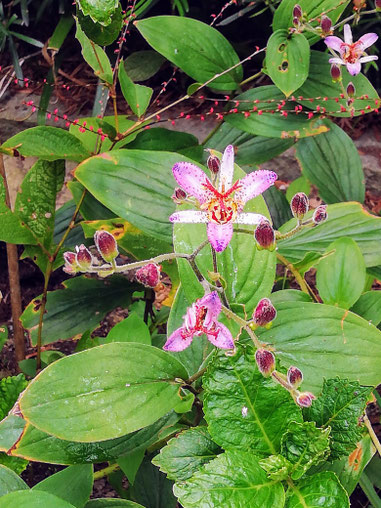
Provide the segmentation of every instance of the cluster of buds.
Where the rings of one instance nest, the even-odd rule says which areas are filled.
[[[275,238],[275,232],[269,221],[263,219],[258,225],[255,230],[254,235],[256,242],[258,250],[263,250],[263,249],[271,251],[275,249],[276,245]]]
[[[300,28],[302,23],[303,13],[301,6],[298,4],[296,4],[293,9],[293,24],[296,29]]]

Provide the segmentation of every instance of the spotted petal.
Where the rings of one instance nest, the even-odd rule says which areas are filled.
[[[378,37],[379,36],[375,33],[366,33],[368,34],[364,34],[359,40],[362,44],[362,49],[365,49],[371,46],[377,41]]]
[[[374,55],[371,55],[369,56],[362,57],[359,59],[359,63],[366,63],[366,62],[378,60],[378,56]]]
[[[353,40],[351,28],[349,24],[345,24],[344,27],[344,40],[346,44],[352,44],[353,42]]]
[[[222,157],[219,178],[219,191],[222,192],[222,187],[224,186],[225,191],[229,189],[232,185],[233,176],[234,170],[234,149],[233,145],[228,145],[225,150]]]
[[[255,197],[261,194],[270,187],[274,183],[277,178],[277,174],[275,172],[266,170],[253,171],[255,172],[250,173],[242,179],[240,181],[240,189],[235,192],[235,200],[239,202],[243,206],[246,202]]]
[[[232,237],[233,231],[233,224],[231,223],[221,225],[210,222],[207,227],[207,232],[208,238],[212,246],[217,252],[221,252],[226,249]]]
[[[338,37],[334,36],[329,36],[325,38],[324,41],[327,46],[328,47],[338,52],[340,52],[341,46],[343,45],[343,41]]]
[[[207,223],[208,221],[207,213],[206,212],[191,210],[183,210],[185,211],[174,212],[168,219],[173,223]]]
[[[204,325],[207,329],[213,322],[215,322],[217,318],[221,311],[222,305],[216,290],[211,293],[206,295],[199,300],[198,299],[198,304],[206,308],[207,309],[207,313],[204,319]]]
[[[177,352],[182,351],[188,347],[192,344],[193,337],[192,335],[185,338],[184,339],[182,335],[183,329],[182,327],[175,330],[170,336],[166,342],[163,347],[164,350]]]
[[[197,198],[200,203],[203,204],[209,199],[211,192],[203,186],[206,183],[211,184],[205,173],[199,168],[193,164],[185,162],[179,162],[174,165],[172,169],[174,177],[179,185],[189,194]]]
[[[250,213],[240,213],[234,222],[238,224],[254,225],[259,224],[262,220],[266,220],[268,219],[264,216],[260,214]]]
[[[360,73],[361,71],[361,64],[358,60],[356,63],[350,64],[352,63],[347,63],[346,66],[349,73],[354,76]]]
[[[213,334],[207,334],[208,340],[215,346],[222,349],[234,349],[234,341],[232,335],[230,331],[226,326],[221,323],[217,323],[216,330],[218,331],[218,335],[216,336]]]

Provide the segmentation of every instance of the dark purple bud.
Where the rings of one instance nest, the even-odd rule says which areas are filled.
[[[92,256],[89,250],[83,244],[78,247],[77,248],[76,260],[79,266],[82,270],[86,270],[90,268],[92,264]]]
[[[297,389],[301,384],[303,380],[303,375],[300,369],[296,368],[298,367],[290,366],[287,373],[287,378],[288,382],[293,388]]]
[[[66,264],[70,265],[75,266],[77,265],[76,254],[73,252],[68,251],[63,254],[63,257]]]
[[[327,219],[328,216],[327,211],[327,206],[325,205],[321,205],[315,209],[312,219],[315,224],[319,224],[323,222]]]
[[[263,349],[257,349],[255,355],[255,359],[259,370],[264,377],[269,377],[275,369],[275,357],[273,353],[267,350]]]
[[[348,83],[346,91],[348,96],[352,98],[353,96],[354,98],[355,94],[356,90],[354,85],[351,81],[350,83]]]
[[[147,287],[155,288],[159,284],[160,280],[160,267],[154,263],[150,263],[137,270],[135,277],[138,282]]]
[[[109,263],[113,261],[119,254],[117,244],[112,234],[103,230],[99,230],[95,232],[94,238],[95,244],[100,254],[105,261]]]
[[[220,168],[220,161],[218,157],[213,155],[208,156],[207,165],[209,169],[213,174],[217,174],[219,172]]]
[[[303,14],[301,6],[298,4],[296,4],[293,9],[293,18],[297,18],[299,20],[302,16]]]
[[[339,66],[335,64],[332,64],[331,67],[330,71],[332,79],[335,82],[340,80],[341,78],[341,70]]]
[[[294,27],[298,28],[300,25],[300,19],[296,17],[293,18],[293,23]]]
[[[309,200],[306,194],[302,192],[295,194],[291,200],[290,206],[294,217],[300,220],[303,219],[304,215],[307,213],[309,206]]]
[[[381,9],[381,0],[375,0],[375,5],[376,9]]]
[[[327,35],[331,33],[332,23],[331,19],[327,16],[323,16],[321,20],[321,27],[323,35]]]
[[[259,301],[253,313],[253,321],[257,326],[264,327],[268,325],[275,319],[277,314],[276,310],[269,298],[264,298]]]
[[[187,195],[185,191],[180,188],[175,188],[174,192],[172,196],[173,201],[177,204],[180,204],[186,199]]]
[[[302,392],[297,396],[296,401],[296,402],[300,407],[304,407],[307,408],[311,406],[314,399],[315,400],[316,398],[312,393],[308,392]]]
[[[254,234],[255,238],[257,242],[257,246],[259,250],[263,249],[267,249],[271,251],[275,249],[275,233],[269,221],[263,219],[260,224],[256,228]]]

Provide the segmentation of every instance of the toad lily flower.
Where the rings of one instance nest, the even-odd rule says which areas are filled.
[[[172,333],[163,347],[164,350],[178,352],[183,350],[190,346],[194,337],[206,334],[209,341],[215,346],[222,349],[234,349],[234,342],[231,333],[228,328],[216,320],[222,309],[221,302],[216,291],[215,291],[197,300],[187,310],[184,320],[183,325]]]
[[[273,184],[277,177],[275,172],[264,170],[254,171],[232,185],[234,166],[234,147],[230,144],[224,152],[218,177],[218,188],[214,186],[203,171],[195,165],[185,162],[176,163],[172,170],[177,183],[190,195],[195,197],[199,201],[200,210],[186,210],[174,213],[168,219],[174,223],[207,223],[207,232],[210,243],[217,252],[221,252],[226,249],[232,237],[233,231],[233,223],[252,225],[258,224],[262,220],[267,218],[262,215],[253,213],[241,213],[246,202],[262,193]]]
[[[375,33],[368,33],[363,35],[358,41],[354,42],[353,41],[351,28],[349,24],[344,24],[344,42],[339,37],[333,36],[326,37],[324,40],[325,44],[330,48],[339,53],[340,57],[335,57],[330,59],[329,62],[333,64],[346,65],[348,72],[354,76],[361,72],[361,64],[370,61],[377,60],[378,56],[367,56],[364,50],[369,47],[378,39],[378,35]]]

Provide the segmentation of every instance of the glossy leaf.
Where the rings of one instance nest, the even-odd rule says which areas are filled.
[[[18,374],[17,376],[13,376],[5,377],[0,380],[0,421],[5,418],[8,413],[16,402],[18,398],[20,393],[25,389],[28,384],[23,374]]]
[[[67,159],[79,162],[87,158],[90,154],[78,139],[67,131],[60,128],[48,126],[37,126],[22,131],[12,137],[0,146],[0,151],[11,156],[16,149],[23,157],[33,156],[45,160],[53,161],[60,159]]]
[[[22,490],[9,493],[1,498],[1,508],[39,508],[43,507],[56,508],[75,508],[73,505],[63,500],[56,496],[46,492],[39,492],[36,490]]]
[[[288,97],[303,84],[307,77],[309,70],[310,48],[308,41],[302,33],[297,33],[290,34],[286,29],[281,29],[275,31],[268,40],[266,54],[266,68],[269,75],[276,86]]]
[[[277,316],[270,330],[258,329],[259,340],[269,343],[275,347],[277,357],[285,367],[295,365],[302,370],[304,377],[302,389],[314,391],[317,395],[322,387],[324,378],[329,379],[334,373],[341,377],[359,381],[363,385],[378,385],[381,381],[381,373],[379,367],[381,359],[381,332],[375,327],[360,317],[344,309],[322,304],[295,302],[278,303],[277,310]]]
[[[8,468],[0,464],[0,497],[14,491],[26,490],[29,488],[26,484],[15,472]]]
[[[356,302],[361,295],[365,284],[366,276],[366,269],[364,259],[360,249],[357,245],[355,241],[350,238],[340,238],[327,247],[327,255],[320,260],[317,270],[316,279],[316,284],[320,295],[324,303],[337,306],[348,309]]]
[[[350,137],[337,125],[327,119],[326,124],[330,130],[318,136],[303,139],[296,144],[296,156],[305,176],[318,188],[320,197],[327,203],[335,203],[341,201],[356,201],[363,202],[365,195],[365,179],[361,160],[356,147]]]
[[[119,4],[118,0],[77,0],[79,7],[85,15],[89,15],[93,20],[93,21],[98,22],[106,26],[110,24],[112,16],[115,12]]]
[[[125,69],[129,77],[134,81],[146,81],[157,73],[165,60],[160,54],[155,51],[149,50],[145,50],[141,51],[137,51],[132,53],[125,59],[124,64]]]
[[[145,86],[134,83],[128,75],[123,64],[121,64],[118,69],[118,74],[119,82],[124,98],[130,107],[134,114],[140,117],[144,114],[150,102],[153,93],[153,89]]]
[[[83,31],[90,40],[100,46],[106,46],[112,44],[117,39],[122,27],[123,19],[120,6],[111,14],[110,23],[106,26],[96,21],[92,20],[90,16],[85,16],[79,9],[77,12],[78,20]]]
[[[294,236],[278,243],[279,252],[292,262],[299,261],[309,252],[313,252],[324,253],[329,245],[335,240],[342,237],[349,237],[356,241],[364,257],[366,266],[371,267],[381,264],[381,250],[373,248],[381,241],[381,218],[370,214],[358,203],[342,203],[327,206],[328,219],[323,223],[312,229],[308,228],[300,232]],[[283,233],[295,227],[296,221],[293,219],[279,229]],[[306,220],[312,216],[312,211],[306,215]]]
[[[281,483],[268,480],[265,471],[260,467],[257,457],[250,452],[240,451],[228,451],[207,464],[189,480],[175,485],[174,490],[184,508],[206,508],[218,506],[229,506],[229,508],[240,508],[244,506],[250,506],[250,508],[279,507],[284,506],[284,491]]]
[[[330,459],[333,460],[339,459],[351,453],[356,447],[357,442],[362,438],[362,430],[359,426],[359,420],[364,410],[367,400],[371,394],[372,388],[359,386],[361,385],[357,382],[338,378],[325,380],[321,394],[311,407],[305,410],[308,420],[315,421],[318,427],[331,427],[331,452]]]
[[[307,477],[295,486],[289,488],[287,492],[287,496],[285,508],[349,508],[349,499],[344,489],[333,472],[323,472],[312,476]]]
[[[137,21],[136,26],[148,43],[157,51],[195,80],[202,83],[207,81],[238,63],[240,59],[230,43],[220,32],[204,23],[191,18],[171,16],[158,16]],[[235,90],[242,79],[242,67],[240,65],[212,81],[211,87],[218,90]],[[164,32],[166,36],[162,37]]]
[[[128,479],[129,485],[133,485],[137,472],[142,462],[145,455],[145,449],[137,449],[123,456],[118,458],[117,462],[121,470]]]
[[[239,350],[235,356],[230,357],[220,354],[209,367],[207,372],[204,376],[203,385],[205,390],[204,405],[205,418],[208,423],[208,428],[213,440],[225,449],[231,449],[250,450],[258,455],[268,455],[277,453],[280,449],[280,444],[282,436],[291,421],[302,421],[300,408],[297,407],[288,392],[268,378],[264,378],[256,366],[253,349],[249,347],[245,350]],[[272,410],[270,419],[268,411],[270,406]]]
[[[151,338],[148,326],[146,324],[135,312],[130,312],[128,317],[116,324],[109,332],[104,342],[106,343],[117,342],[136,342],[151,345]]]
[[[381,291],[368,291],[361,295],[354,305],[350,310],[362,317],[368,321],[372,322],[373,325],[378,326],[381,321]]]
[[[205,427],[197,427],[186,431],[169,441],[166,446],[161,449],[160,454],[153,459],[153,464],[159,467],[161,471],[167,474],[167,477],[176,481],[186,480],[199,470],[202,465],[217,457],[221,450],[219,446],[214,443]]]
[[[21,413],[26,420],[36,427],[61,439],[89,442],[116,438],[149,425],[172,409],[179,400],[178,389],[175,378],[186,378],[187,373],[177,360],[163,351],[147,345],[132,343],[112,343],[75,354],[64,358],[50,365],[35,378],[24,392],[20,400]],[[64,383],[70,371],[70,384]],[[61,424],[65,417],[65,426]]]
[[[92,195],[88,192],[87,192],[83,185],[76,181],[68,181],[68,187],[72,194],[75,204],[77,205],[82,201],[80,205],[80,213],[82,217],[86,220],[92,220],[103,219],[116,218],[115,214],[101,203]],[[84,193],[84,199],[81,198]]]
[[[4,417],[0,423],[0,450],[8,452],[18,440],[21,436],[24,430],[25,425],[25,421],[20,417],[11,413]]]
[[[132,294],[139,286],[129,283],[125,277],[116,275],[104,280],[91,279],[81,275],[63,282],[64,289],[48,292],[48,296],[42,329],[42,343],[46,344],[59,340],[72,338],[89,329],[95,328],[107,313],[119,305],[126,307],[131,302]],[[21,316],[23,326],[29,331],[32,344],[36,344],[37,339],[39,316],[39,310],[41,302],[41,295],[31,301]]]

